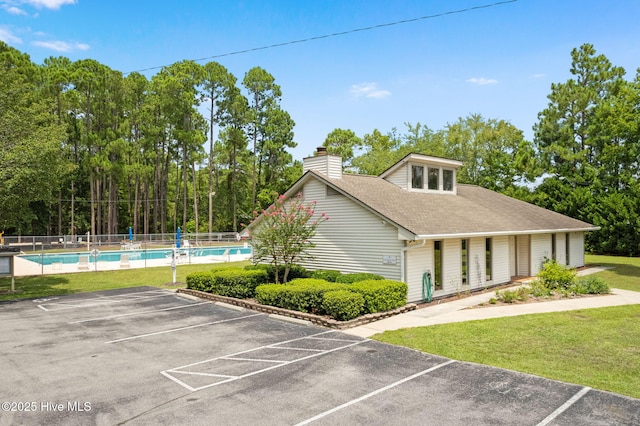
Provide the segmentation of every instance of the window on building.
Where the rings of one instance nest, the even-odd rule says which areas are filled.
[[[434,270],[433,279],[435,290],[442,290],[443,286],[442,272],[443,260],[442,245],[442,241],[434,241]]]
[[[443,170],[443,190],[446,191],[453,191],[454,183],[454,172],[451,170]]]
[[[424,167],[422,166],[413,165],[412,168],[412,188],[416,188],[420,189],[424,188]]]
[[[485,253],[486,275],[486,281],[491,281],[492,279],[492,238],[486,238],[485,241]]]
[[[428,171],[428,189],[431,190],[438,190],[439,188],[439,169],[437,168],[429,168]]]
[[[461,261],[462,283],[463,285],[467,285],[469,283],[468,276],[468,266],[469,252],[468,254],[469,246],[469,240],[462,239],[461,244]]]

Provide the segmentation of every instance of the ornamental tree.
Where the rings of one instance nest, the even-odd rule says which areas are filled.
[[[253,250],[255,260],[268,262],[274,266],[276,283],[279,283],[280,271],[283,271],[283,282],[287,282],[287,278],[292,265],[300,261],[313,258],[308,252],[316,245],[310,241],[315,234],[318,226],[329,218],[323,211],[320,216],[314,217],[316,201],[305,203],[302,194],[298,193],[295,197],[287,198],[283,195],[279,196],[277,200],[260,214],[254,211],[254,219],[250,225]]]

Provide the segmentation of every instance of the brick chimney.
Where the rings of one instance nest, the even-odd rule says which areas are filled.
[[[303,159],[303,174],[310,170],[323,174],[330,178],[342,178],[342,158],[339,156],[331,155],[327,153],[326,147],[318,147],[315,155]]]

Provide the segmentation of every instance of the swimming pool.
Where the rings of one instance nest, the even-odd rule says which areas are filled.
[[[165,259],[171,256],[172,249],[151,249],[143,250],[117,250],[101,251],[97,257],[92,256],[90,252],[55,253],[36,255],[20,255],[21,258],[43,265],[51,265],[56,263],[69,264],[79,263],[80,256],[88,256],[88,261],[92,263],[97,261],[116,262],[121,262],[121,255],[127,255],[130,261],[139,260]],[[251,254],[251,247],[237,246],[228,246],[226,247],[217,247],[180,249],[180,255],[196,257],[232,255],[240,254],[245,255]]]

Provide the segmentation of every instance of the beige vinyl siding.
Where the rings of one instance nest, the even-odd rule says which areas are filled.
[[[425,272],[430,271],[433,275],[433,241],[426,241],[425,246],[407,250],[406,253],[405,267],[406,271],[406,281],[408,285],[408,302],[418,302],[423,300],[422,287],[422,279]]]
[[[566,252],[566,233],[556,233],[556,260],[559,264],[563,265],[567,265]]]
[[[530,249],[530,240],[529,235],[517,235],[516,238],[517,266],[517,276],[530,276],[530,255],[529,257]]]
[[[468,275],[470,286],[473,288],[483,288],[486,284],[485,280],[486,274],[485,249],[485,238],[471,238],[469,245],[469,256]]]
[[[443,241],[443,289],[441,292],[445,294],[452,294],[462,290],[461,269],[461,239],[447,239]],[[440,291],[434,294],[439,295]]]
[[[340,178],[342,175],[342,162],[341,157],[330,155],[318,155],[320,156],[311,157],[304,159],[303,172],[310,170],[313,170],[323,174],[330,178]]]
[[[569,266],[575,268],[584,266],[584,232],[570,232],[569,251]]]
[[[492,249],[492,279],[491,284],[500,284],[509,282],[511,279],[509,267],[509,236],[497,236],[492,238],[493,242]]]
[[[546,259],[550,259],[552,255],[552,247],[551,234],[533,234],[531,237],[531,241],[530,245],[531,249],[531,266],[529,275],[534,276],[539,272],[546,258]]]
[[[409,168],[406,163],[384,179],[403,189],[408,190],[409,188],[410,177],[409,172]]]
[[[401,276],[401,250],[404,242],[398,240],[396,227],[384,223],[381,218],[342,195],[327,195],[325,185],[316,179],[307,182],[304,187],[303,192],[305,199],[309,201],[316,200],[316,213],[326,212],[329,217],[328,221],[321,223],[313,240],[317,246],[309,252],[316,258],[300,264],[310,270],[319,269],[330,269],[339,270],[344,273],[369,272],[382,275],[389,279],[399,280]],[[395,256],[395,264],[383,264],[384,256]]]

